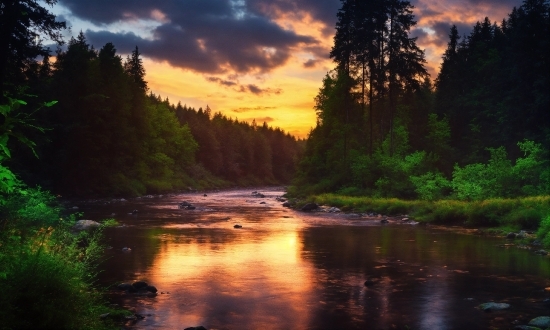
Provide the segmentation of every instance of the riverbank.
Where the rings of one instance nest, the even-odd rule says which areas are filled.
[[[414,200],[403,200],[395,198],[379,198],[348,196],[333,194],[323,194],[310,197],[306,200],[321,205],[328,205],[337,207],[344,211],[362,212],[366,213],[373,212],[390,216],[395,215],[407,215],[416,221],[444,225],[458,225],[470,227],[492,227],[510,231],[524,229],[535,230],[539,228],[542,220],[550,215],[550,196],[529,197],[510,199],[490,199],[478,201],[440,200],[436,201]]]

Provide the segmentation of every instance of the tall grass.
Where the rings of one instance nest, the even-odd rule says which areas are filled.
[[[100,320],[99,315],[108,311],[101,294],[94,286],[95,267],[103,250],[100,243],[102,231],[75,233],[70,232],[75,217],[62,218],[54,198],[46,192],[35,189],[26,189],[5,199],[0,208],[0,284],[2,291],[0,298],[0,329],[113,329],[112,325]]]
[[[475,226],[509,226],[527,229],[535,229],[539,226],[542,219],[550,214],[550,196],[529,197],[510,199],[497,198],[478,201],[444,200],[433,201],[415,200],[404,200],[393,198],[379,198],[348,196],[333,194],[322,194],[309,198],[315,202],[338,207],[347,210],[351,210],[359,212],[374,212],[387,215],[402,215],[407,214],[420,221],[444,224],[465,224]]]

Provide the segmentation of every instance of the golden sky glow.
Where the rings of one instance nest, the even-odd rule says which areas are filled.
[[[71,29],[67,34],[67,39],[83,30],[88,40],[97,49],[111,41],[123,57],[138,45],[143,59],[150,90],[175,104],[179,102],[198,109],[207,105],[215,112],[221,112],[227,116],[250,122],[255,119],[258,124],[265,122],[269,125],[279,127],[298,137],[305,138],[315,124],[314,99],[321,85],[323,77],[334,66],[328,55],[332,45],[337,11],[341,4],[339,0],[296,0],[274,1],[267,0],[189,1],[168,0],[160,2],[147,0],[91,1],[81,0],[60,0],[52,10],[60,20],[65,20]],[[501,22],[514,7],[521,4],[521,0],[440,0],[411,0],[418,25],[411,32],[411,36],[418,37],[417,44],[426,52],[426,67],[433,81],[437,76],[442,54],[447,44],[450,25],[456,24],[460,35],[469,34],[473,25],[487,16],[493,21]]]

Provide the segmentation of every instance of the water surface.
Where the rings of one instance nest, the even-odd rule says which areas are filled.
[[[112,300],[147,317],[127,327],[134,329],[179,329],[201,325],[209,329],[502,329],[513,328],[515,323],[526,324],[532,317],[550,314],[544,303],[550,270],[549,259],[515,247],[503,247],[505,239],[459,234],[424,226],[403,224],[399,219],[383,226],[378,219],[346,214],[307,213],[286,209],[274,198],[284,193],[280,188],[261,189],[266,198],[253,197],[252,190],[237,190],[203,194],[187,194],[109,202],[99,201],[78,205],[88,219],[101,219],[113,216],[125,226],[106,230],[109,249],[101,266],[100,283],[104,285],[144,280],[160,289],[156,297],[140,296],[113,291],[109,296]],[[488,301],[507,302],[513,306],[509,311],[485,313],[476,309],[477,305]],[[178,210],[177,203],[186,200],[197,206],[195,210]],[[374,283],[371,287],[363,285],[368,278]],[[131,253],[121,252],[123,247],[131,247]],[[232,228],[236,224],[243,225],[241,229]],[[136,208],[137,214],[128,214]]]

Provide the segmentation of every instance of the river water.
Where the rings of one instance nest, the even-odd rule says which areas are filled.
[[[106,229],[108,249],[99,274],[99,285],[108,286],[116,283],[143,280],[159,289],[157,296],[145,296],[109,290],[109,299],[146,317],[126,326],[132,329],[180,329],[201,325],[209,329],[513,329],[515,324],[526,324],[533,317],[550,314],[543,300],[550,296],[544,289],[550,286],[550,259],[513,246],[506,246],[505,239],[461,234],[428,226],[403,224],[399,219],[381,225],[380,219],[340,213],[306,213],[285,208],[275,198],[285,192],[279,188],[260,189],[266,198],[253,197],[252,190],[241,189],[203,194],[197,193],[133,199],[125,201],[94,201],[78,205],[86,218],[96,220],[113,217],[124,226]],[[511,309],[487,313],[476,309],[477,305],[490,301],[510,303]],[[178,209],[177,204],[187,200],[197,207],[194,211]],[[131,248],[131,252],[122,252],[123,247]],[[366,279],[373,285],[364,286]]]

